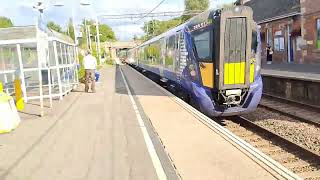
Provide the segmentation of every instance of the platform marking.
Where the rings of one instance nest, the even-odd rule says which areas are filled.
[[[155,148],[149,135],[146,127],[144,123],[140,113],[134,99],[130,89],[123,73],[121,68],[119,68],[120,71],[130,99],[137,118],[138,122],[144,138],[147,148],[148,151],[157,175],[159,180],[167,180],[167,177],[165,173],[159,158],[156,152]]]
[[[268,171],[265,167],[261,166],[273,175],[273,171],[284,178],[288,180],[301,180],[303,179],[285,167],[265,154],[237,136],[214,121],[213,121],[205,115],[193,107],[174,95],[159,85],[135,70],[132,71],[137,74],[144,79],[157,87],[166,95],[172,100],[194,116],[201,122],[209,128],[218,134],[232,144],[235,144],[238,149],[246,154],[253,156],[254,157],[248,157],[254,161],[258,160],[273,170],[272,172]]]

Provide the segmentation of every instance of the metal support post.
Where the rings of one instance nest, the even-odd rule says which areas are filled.
[[[70,79],[69,75],[70,71],[69,67],[66,68],[65,76],[67,76],[66,81],[67,79],[67,91],[70,91],[71,86],[70,85]],[[66,56],[66,62],[68,63],[65,63],[69,65],[68,59],[69,61],[70,59],[70,57],[68,51],[68,45],[65,45],[65,56],[66,54],[65,58]]]
[[[47,71],[48,69],[48,80],[49,94],[49,98],[50,108],[54,107],[53,106],[53,103],[52,90],[51,74],[50,66],[49,57],[49,53],[47,53],[46,59],[47,63],[45,64],[48,64]]]
[[[21,85],[23,94],[24,102],[27,103],[27,97],[26,84],[25,80],[24,71],[22,59],[21,47],[20,44],[18,44],[16,45],[18,57],[19,63],[20,72],[20,76],[22,87]]]
[[[62,90],[62,86],[60,72],[60,67],[58,59],[57,45],[56,41],[53,41],[54,50],[55,58],[56,65],[57,69],[56,68],[57,73],[58,83],[59,91],[59,95],[61,101],[63,99]]]
[[[88,20],[84,19],[84,27],[85,25],[84,29],[85,27],[86,39],[87,49],[89,49],[89,44],[88,33],[87,22],[86,21]]]
[[[88,33],[89,47],[89,48],[92,53],[92,48],[91,35],[90,24],[88,27]]]
[[[101,62],[101,50],[100,47],[101,49],[100,44],[100,36],[99,25],[99,21],[97,16],[96,19],[96,25],[97,39],[97,52],[98,54],[99,66]]]

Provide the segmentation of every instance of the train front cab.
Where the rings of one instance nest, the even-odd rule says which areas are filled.
[[[261,60],[260,43],[260,36],[253,20],[252,10],[250,8],[242,6],[227,10],[223,10],[218,18],[214,18],[213,21],[212,46],[212,61],[203,61],[198,56],[199,64],[199,69],[203,87],[205,88],[206,93],[197,93],[200,108],[203,112],[211,116],[231,116],[250,112],[255,110],[261,98],[262,92],[262,81],[260,73]]]

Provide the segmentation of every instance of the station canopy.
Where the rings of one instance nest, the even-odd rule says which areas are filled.
[[[15,94],[14,80],[20,79],[24,100],[26,102],[39,99],[42,103],[44,99],[50,99],[50,104],[52,104],[52,98],[57,97],[61,99],[73,89],[79,83],[78,78],[78,59],[77,48],[72,38],[68,36],[46,28],[42,29],[37,26],[25,26],[21,27],[0,28],[0,82],[3,86],[3,89],[8,95]]]

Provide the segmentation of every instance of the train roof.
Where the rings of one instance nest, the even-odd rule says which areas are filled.
[[[159,40],[162,38],[170,36],[181,30],[182,30],[187,27],[191,27],[195,25],[203,22],[207,20],[211,17],[218,15],[223,11],[227,11],[232,9],[234,8],[225,8],[221,9],[212,9],[205,11],[202,13],[196,16],[195,16],[186,22],[165,32],[149,40],[134,48],[133,49],[139,48]],[[246,6],[241,6],[242,11],[243,10],[247,10],[250,9],[252,12],[252,10],[250,7]]]
[[[196,22],[203,21],[208,19],[212,13],[216,12],[218,10],[211,10],[213,9],[205,11],[204,12],[196,16],[195,16],[186,22],[165,32],[149,40],[134,48],[133,49],[145,46],[146,45],[152,43],[161,39],[162,38],[170,36],[181,30],[182,30],[187,26],[189,26],[189,24],[195,24]]]

